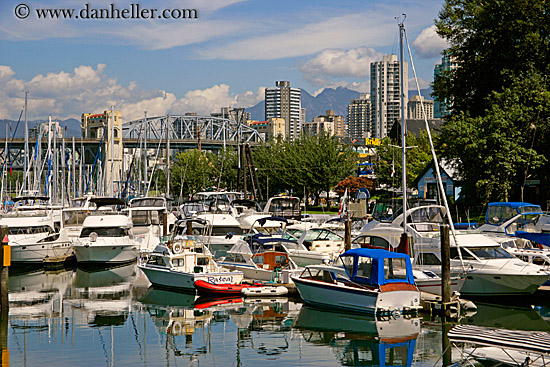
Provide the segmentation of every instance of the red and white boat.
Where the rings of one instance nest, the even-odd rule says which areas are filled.
[[[222,296],[227,295],[241,295],[243,289],[250,288],[255,288],[262,287],[262,283],[250,283],[228,284],[215,284],[199,279],[193,283],[199,294],[218,295]]]

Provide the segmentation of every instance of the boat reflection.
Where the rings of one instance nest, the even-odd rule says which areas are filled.
[[[509,329],[514,330],[537,331],[550,331],[550,323],[542,317],[533,307],[524,307],[505,305],[499,305],[476,302],[477,309],[475,314],[465,317],[460,320],[460,324]]]
[[[378,366],[411,366],[415,350],[416,340],[420,332],[421,324],[419,318],[386,318],[330,312],[305,306],[304,305],[294,323],[294,327],[300,330],[305,340],[310,343],[330,346],[340,363],[347,366],[353,365]]]
[[[72,271],[68,270],[48,271],[41,269],[36,269],[26,273],[19,272],[14,275],[10,274],[8,279],[9,299],[9,315],[10,319],[33,319],[37,320],[45,318],[52,318],[59,317],[62,312],[62,306],[68,285],[72,276]]]
[[[85,320],[77,320],[96,326],[123,325],[127,319],[131,308],[132,299],[131,295],[132,281],[135,275],[135,264],[127,264],[127,265],[108,268],[99,270],[84,268],[77,268],[73,276],[73,280],[70,291],[70,298],[67,302],[75,309],[83,311],[74,315],[85,318]]]

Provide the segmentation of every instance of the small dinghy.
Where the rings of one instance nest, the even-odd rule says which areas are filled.
[[[283,286],[258,286],[260,287],[255,287],[245,288],[241,290],[242,294],[246,297],[264,297],[284,295],[288,294],[288,289]]]
[[[226,295],[241,295],[243,290],[252,288],[256,288],[261,287],[261,284],[253,283],[226,284],[215,284],[202,280],[196,280],[194,283],[195,287],[200,294],[217,295],[223,296]]]

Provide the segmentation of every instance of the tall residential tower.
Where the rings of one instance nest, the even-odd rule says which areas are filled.
[[[400,63],[396,55],[385,55],[381,61],[371,63],[371,78],[370,82],[371,88],[371,103],[372,107],[371,130],[371,136],[377,138],[384,138],[392,128],[393,124],[401,120],[401,101],[400,78]],[[404,102],[406,106],[408,98],[408,63],[404,63],[403,71],[404,91],[405,95]]]
[[[348,114],[347,118],[348,122],[348,129],[347,136],[352,139],[363,138],[371,138],[371,100],[370,94],[365,93],[361,93],[359,99],[353,99],[348,106]]]
[[[299,136],[301,128],[302,119],[301,96],[301,90],[297,88],[290,88],[290,81],[276,81],[276,87],[266,88],[265,93],[265,119],[268,120],[272,118],[283,118],[285,121],[285,135],[291,140],[293,140]]]

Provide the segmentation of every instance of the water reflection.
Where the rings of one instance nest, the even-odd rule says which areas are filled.
[[[82,366],[96,365],[185,366],[201,365],[232,366],[270,365],[279,367],[301,365],[329,366],[340,365],[434,366],[442,364],[442,340],[448,328],[436,320],[416,318],[378,319],[304,307],[300,302],[285,297],[267,298],[208,298],[153,288],[143,282],[133,263],[125,266],[96,270],[76,268],[56,271],[32,270],[9,273],[9,322],[7,333],[11,365],[31,366],[56,364]],[[515,330],[534,330],[548,332],[549,324],[546,308],[499,306],[479,303],[477,312],[460,319],[459,324]],[[453,352],[452,360],[457,361],[460,357]]]
[[[416,341],[421,329],[420,318],[380,318],[365,316],[361,316],[318,310],[307,306],[302,308],[295,322],[294,326],[299,329],[307,342],[330,346],[340,363],[345,366],[411,366],[415,349]]]
[[[70,289],[68,304],[83,311],[80,315],[86,317],[86,322],[93,326],[123,325],[128,317],[131,308],[132,298],[131,294],[132,284],[132,280],[135,275],[135,267],[133,263],[128,265],[108,268],[104,269],[95,269],[77,268],[73,275],[72,285]]]

